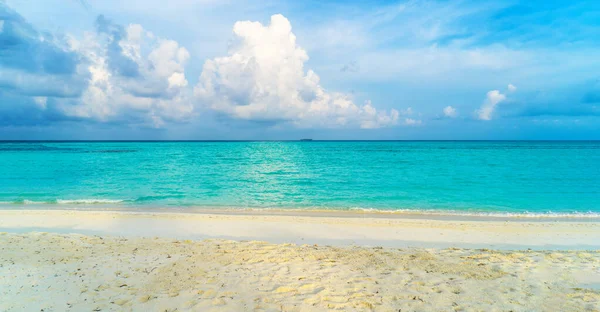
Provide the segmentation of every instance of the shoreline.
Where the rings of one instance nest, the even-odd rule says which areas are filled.
[[[454,210],[420,209],[394,209],[356,208],[342,209],[310,208],[269,208],[218,206],[213,207],[201,206],[153,206],[117,205],[106,203],[81,203],[75,204],[45,203],[12,203],[0,202],[0,211],[87,211],[101,211],[123,213],[179,213],[202,214],[247,215],[307,216],[320,217],[326,216],[333,217],[354,217],[358,215],[379,218],[424,219],[466,221],[520,221],[518,220],[548,222],[553,221],[600,222],[600,212],[548,212],[542,213],[498,211],[494,212],[471,210],[460,211]]]
[[[70,210],[46,210],[0,209],[0,232],[24,233],[35,232],[71,233],[89,235],[108,235],[130,237],[162,237],[182,239],[203,239],[212,238],[242,240],[259,240],[274,243],[318,244],[339,246],[356,245],[365,246],[446,248],[450,247],[471,248],[557,250],[600,250],[600,222],[590,219],[577,220],[565,218],[549,219],[511,218],[462,218],[434,216],[353,212],[255,211],[174,210],[170,208],[158,211]]]

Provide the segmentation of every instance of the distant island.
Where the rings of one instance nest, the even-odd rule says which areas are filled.
[[[300,139],[300,141],[313,141],[313,139]]]

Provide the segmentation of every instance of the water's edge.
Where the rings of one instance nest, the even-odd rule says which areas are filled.
[[[297,208],[290,207],[284,208],[269,208],[227,207],[187,206],[183,207],[145,206],[133,206],[98,204],[65,204],[59,205],[39,204],[13,205],[0,204],[0,211],[63,211],[112,212],[128,214],[193,214],[267,216],[296,216],[319,217],[353,217],[415,219],[466,221],[494,221],[561,222],[600,222],[600,213],[521,213],[499,212],[435,210],[401,209],[390,210],[353,208],[349,209]]]

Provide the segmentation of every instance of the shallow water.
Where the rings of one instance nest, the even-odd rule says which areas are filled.
[[[427,142],[395,141],[291,142],[0,142],[0,201],[3,207],[19,207],[33,204],[54,207],[72,206],[165,207],[335,209],[417,210],[422,211],[492,214],[573,214],[600,215],[600,142],[489,142],[477,141]]]

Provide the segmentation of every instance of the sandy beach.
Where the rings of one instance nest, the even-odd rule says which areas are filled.
[[[1,210],[0,216],[0,311],[7,311],[314,311],[332,310],[377,311],[600,311],[600,223],[587,220],[469,219],[392,216],[365,214],[328,215],[321,214],[189,213],[41,210]]]

